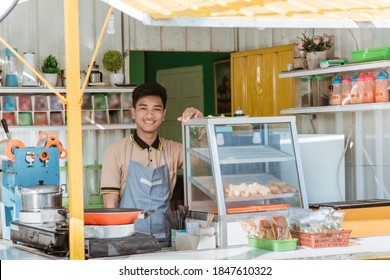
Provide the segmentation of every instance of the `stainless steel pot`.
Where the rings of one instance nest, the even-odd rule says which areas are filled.
[[[92,66],[92,67],[89,79],[89,83],[99,83],[103,81],[103,76],[102,72],[99,71],[99,64],[98,66],[95,62]]]
[[[18,186],[17,191],[21,195],[22,201],[22,209],[26,211],[34,210],[38,209],[55,208],[62,208],[62,196],[61,187],[57,185],[45,185],[41,181],[39,185],[25,186],[27,187]]]

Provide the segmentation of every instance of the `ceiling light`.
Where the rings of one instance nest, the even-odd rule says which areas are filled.
[[[106,32],[108,34],[115,34],[115,18],[113,12],[110,16],[107,29]]]
[[[0,5],[0,23],[3,20],[14,7],[16,4],[18,0],[1,0]]]

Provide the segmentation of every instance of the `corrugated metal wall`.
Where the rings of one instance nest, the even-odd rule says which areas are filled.
[[[115,11],[115,21],[116,33],[112,35],[105,35],[97,60],[104,74],[104,80],[108,82],[107,72],[103,69],[101,60],[105,50],[110,49],[137,50],[150,51],[176,51],[233,52],[296,43],[297,37],[303,33],[308,35],[326,33],[335,34],[335,54],[340,57],[351,59],[351,50],[373,47],[390,46],[389,29],[371,29],[367,28],[357,29],[293,29],[289,28],[281,29],[229,28],[217,28],[155,27],[145,26],[139,22],[123,15],[123,31],[121,23],[121,15],[119,11]],[[347,169],[347,180],[348,198],[388,197],[387,192],[382,186],[390,186],[390,181],[387,170],[390,164],[384,159],[377,160],[381,154],[386,154],[390,146],[389,129],[386,121],[389,111],[356,113],[360,126],[353,127],[358,129],[354,132],[355,142],[359,148],[359,152],[351,151],[347,155],[347,165],[350,158],[358,156],[358,161],[351,160]],[[18,5],[6,19],[0,24],[0,35],[15,47],[19,48],[19,53],[34,51],[37,55],[38,66],[49,53],[58,57],[63,69],[65,61],[63,11],[63,0],[33,0]],[[98,38],[108,7],[105,3],[94,0],[79,0],[80,10],[80,47],[81,69],[86,70]],[[317,133],[348,133],[352,124],[350,114],[317,115]],[[303,121],[300,127],[303,132],[310,130],[310,125]],[[0,57],[4,58],[4,48],[0,48]],[[375,139],[381,139],[380,145],[375,145]],[[128,75],[128,67],[125,69]],[[380,174],[386,174],[379,178]]]

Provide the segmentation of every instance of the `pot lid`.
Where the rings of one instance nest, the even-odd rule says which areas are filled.
[[[21,193],[22,194],[38,194],[55,193],[59,193],[60,191],[60,186],[58,185],[49,185],[41,184],[39,185],[34,185],[23,187],[22,186]]]

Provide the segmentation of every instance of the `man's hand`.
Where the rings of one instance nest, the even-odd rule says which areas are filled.
[[[191,107],[190,108],[186,108],[182,114],[182,116],[178,117],[178,121],[187,122],[189,119],[194,118],[203,118],[204,116],[202,112],[195,108]]]

